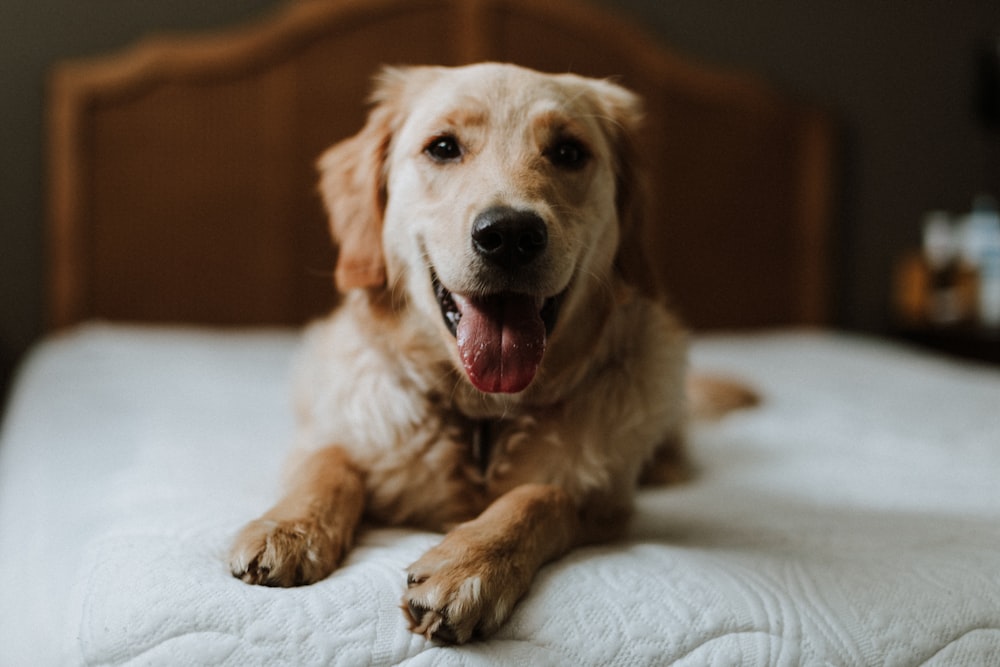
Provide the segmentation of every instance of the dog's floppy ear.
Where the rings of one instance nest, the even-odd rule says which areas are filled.
[[[339,248],[334,279],[337,289],[342,292],[355,288],[381,287],[387,283],[386,268],[381,237],[386,199],[386,161],[392,136],[400,113],[401,91],[405,77],[400,70],[385,70],[380,76],[371,100],[376,104],[370,112],[366,124],[359,133],[334,145],[321,156],[318,162],[321,175],[319,188],[325,205],[333,238]]]
[[[608,120],[606,127],[614,152],[616,183],[616,203],[620,227],[620,239],[615,261],[615,268],[619,275],[643,295],[659,299],[663,293],[659,279],[651,264],[643,234],[647,219],[647,188],[638,141],[644,115],[641,97],[624,88],[608,81],[592,81],[596,95],[604,117]]]

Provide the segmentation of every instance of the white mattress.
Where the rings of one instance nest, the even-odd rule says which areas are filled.
[[[339,572],[313,586],[287,590],[247,586],[229,575],[224,556],[235,531],[276,499],[280,464],[292,432],[286,373],[297,335],[281,331],[231,333],[90,325],[40,345],[22,370],[0,440],[0,665],[379,665],[996,665],[1000,655],[1000,371],[935,359],[866,339],[828,333],[785,332],[700,339],[692,354],[698,367],[735,372],[754,382],[767,397],[764,406],[694,430],[691,444],[701,472],[689,485],[644,491],[628,541],[582,550],[543,569],[530,592],[495,639],[458,648],[433,645],[407,631],[398,605],[406,566],[440,537],[412,530],[370,530]]]

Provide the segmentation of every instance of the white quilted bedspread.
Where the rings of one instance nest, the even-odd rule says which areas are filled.
[[[22,372],[0,442],[0,660],[1,665],[668,665],[1000,665],[1000,371],[931,358],[866,339],[826,333],[785,332],[700,339],[694,347],[695,366],[735,373],[755,382],[767,399],[763,407],[694,429],[690,440],[701,473],[688,485],[642,492],[630,538],[623,543],[580,550],[543,569],[530,592],[495,639],[460,647],[437,646],[407,632],[399,606],[405,567],[440,536],[408,530],[369,529],[342,569],[315,586],[286,590],[248,586],[230,577],[223,557],[236,530],[276,498],[280,464],[292,431],[286,371],[297,337],[285,332],[229,333],[90,325],[41,346]]]

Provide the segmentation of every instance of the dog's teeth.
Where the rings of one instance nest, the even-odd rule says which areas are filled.
[[[467,307],[469,302],[467,298],[459,294],[455,293],[451,293],[451,297],[453,302],[458,310],[457,314],[460,319],[462,313]]]

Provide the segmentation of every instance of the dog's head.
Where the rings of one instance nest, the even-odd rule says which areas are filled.
[[[610,290],[623,279],[647,294],[656,291],[638,239],[640,213],[633,141],[640,114],[638,97],[613,83],[570,75],[548,75],[509,65],[485,64],[466,67],[385,69],[379,77],[368,122],[360,133],[334,146],[320,158],[321,188],[339,251],[335,277],[340,291],[358,288],[401,290],[410,305],[435,322],[471,382],[481,391],[514,393],[525,389],[534,379],[550,336],[585,323],[587,295]],[[571,324],[570,312],[580,313]]]

